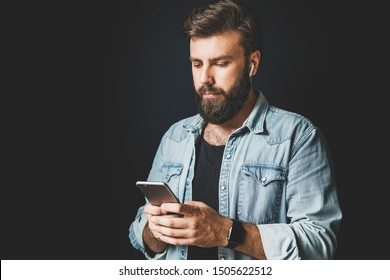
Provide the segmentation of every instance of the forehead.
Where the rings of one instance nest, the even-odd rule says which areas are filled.
[[[244,53],[244,50],[240,42],[240,34],[235,31],[229,31],[221,34],[208,37],[197,37],[191,38],[190,43],[190,54],[191,58],[203,60],[209,60],[217,57],[226,56],[230,56],[234,58],[243,57]]]

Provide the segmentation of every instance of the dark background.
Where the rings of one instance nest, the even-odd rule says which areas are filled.
[[[182,36],[182,21],[189,8],[206,1],[155,0],[151,1],[84,1],[40,4],[31,2],[5,7],[6,21],[3,39],[3,66],[6,71],[3,75],[3,181],[1,189],[1,259],[144,259],[142,255],[131,247],[128,237],[128,228],[144,198],[134,188],[135,181],[146,179],[161,136],[173,122],[196,113],[193,96],[187,39]],[[255,87],[262,90],[271,104],[308,116],[323,132],[329,143],[334,160],[344,218],[340,232],[336,259],[387,259],[389,246],[387,194],[388,189],[387,112],[383,99],[388,93],[384,43],[388,32],[382,16],[383,8],[373,2],[337,1],[249,1],[263,18],[265,47],[260,69],[255,79]]]

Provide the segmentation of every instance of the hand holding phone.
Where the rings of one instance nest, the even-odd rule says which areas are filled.
[[[138,188],[148,200],[152,205],[159,206],[163,203],[180,203],[179,199],[178,199],[166,183],[162,182],[144,181],[138,181],[137,180],[136,185]]]

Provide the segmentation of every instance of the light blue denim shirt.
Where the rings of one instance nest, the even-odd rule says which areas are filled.
[[[224,216],[258,225],[267,259],[333,259],[338,242],[336,238],[342,217],[337,195],[335,177],[327,144],[321,132],[306,118],[298,114],[286,111],[270,105],[260,91],[255,107],[243,125],[230,136],[225,147],[222,163],[219,184],[219,213]],[[181,201],[192,199],[191,191],[195,159],[195,141],[200,136],[204,121],[198,114],[173,124],[162,138],[147,180],[166,182]],[[142,237],[142,232],[147,220],[141,205],[129,231],[129,238],[134,248],[142,251],[147,259],[187,259],[187,246],[168,246],[165,252],[150,257],[145,249]],[[219,259],[253,259],[246,255],[225,247],[219,247]]]

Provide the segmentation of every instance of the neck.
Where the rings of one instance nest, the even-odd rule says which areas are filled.
[[[203,137],[209,144],[214,145],[225,145],[230,135],[236,130],[241,127],[244,122],[248,117],[252,110],[257,100],[258,99],[252,88],[249,95],[247,100],[244,105],[241,109],[234,117],[222,124],[214,124],[208,123],[205,125]]]

